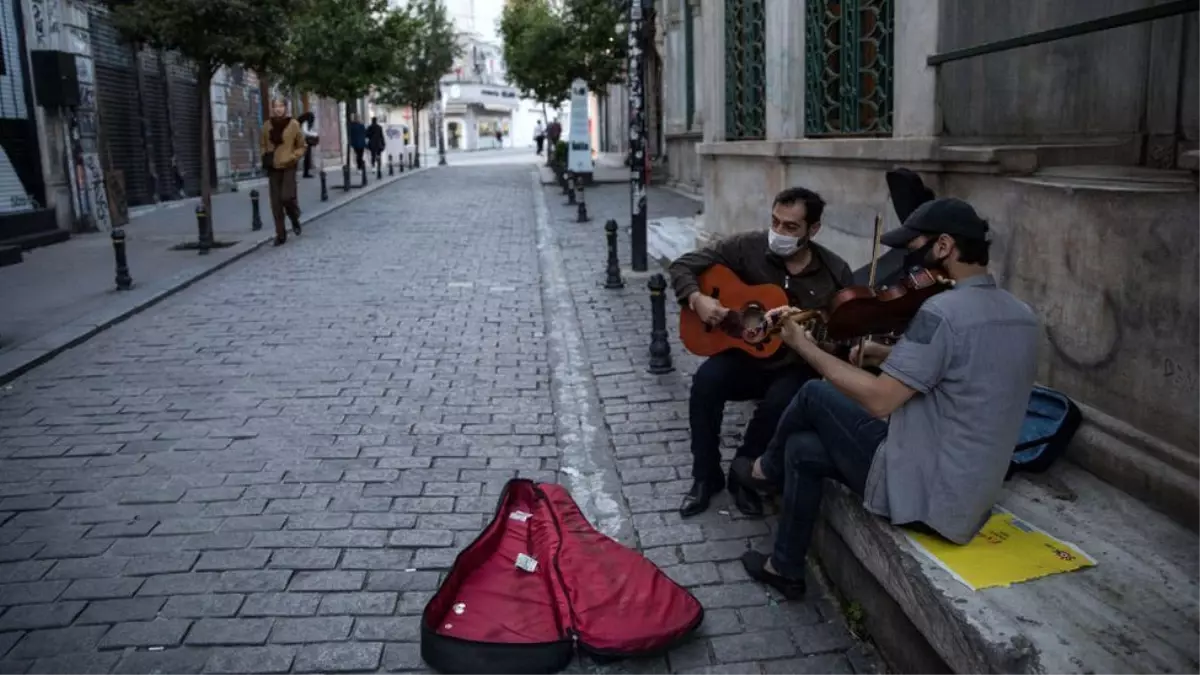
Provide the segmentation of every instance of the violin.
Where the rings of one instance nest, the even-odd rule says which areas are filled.
[[[935,271],[915,266],[896,284],[875,289],[870,286],[847,287],[836,293],[825,308],[804,310],[788,306],[775,308],[766,313],[759,323],[745,330],[743,338],[752,344],[760,342],[782,328],[784,321],[795,321],[810,331],[818,342],[842,342],[871,335],[885,335],[902,333],[925,301],[937,294],[953,287],[954,281]]]

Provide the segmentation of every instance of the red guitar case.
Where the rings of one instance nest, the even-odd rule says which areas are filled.
[[[698,600],[644,557],[594,529],[564,487],[515,478],[505,485],[494,518],[473,542],[459,554],[443,583],[424,609],[421,627],[421,654],[427,664],[442,673],[555,673],[569,665],[576,648],[602,659],[639,656],[661,652],[699,626],[704,614]]]

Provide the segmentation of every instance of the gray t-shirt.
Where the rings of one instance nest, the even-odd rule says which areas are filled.
[[[953,542],[965,544],[980,530],[998,498],[1028,405],[1036,373],[1040,326],[1029,306],[996,286],[993,276],[984,274],[957,282],[955,288],[927,299],[880,369],[918,392],[890,416],[888,434],[873,461],[865,488],[864,507],[899,524],[922,522]]]

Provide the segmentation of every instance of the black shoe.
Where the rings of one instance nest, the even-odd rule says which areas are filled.
[[[769,480],[756,478],[753,475],[753,467],[755,460],[749,457],[736,457],[730,465],[730,475],[734,477],[740,487],[747,488],[758,492],[773,493],[778,492],[778,487]]]
[[[764,513],[763,501],[760,495],[752,490],[741,487],[736,476],[730,473],[727,484],[735,506],[742,514],[748,517],[762,517]]]
[[[681,517],[690,517],[702,513],[708,509],[712,497],[722,489],[722,485],[716,485],[696,480],[683,499],[680,508]]]
[[[748,551],[741,556],[742,565],[750,578],[773,588],[780,592],[788,600],[801,600],[806,593],[806,586],[803,579],[796,580],[787,578],[767,571],[765,567],[769,557],[756,551]]]
[[[274,246],[280,246],[286,243],[287,239],[286,235],[282,237],[277,236],[274,241]]]
[[[301,224],[297,221],[293,221],[292,227],[292,231],[296,236],[300,236],[302,232]]]

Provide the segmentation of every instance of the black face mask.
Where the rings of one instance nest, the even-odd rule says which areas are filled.
[[[908,270],[914,267],[923,268],[948,273],[944,265],[944,260],[934,258],[931,251],[938,240],[934,239],[919,248],[909,252],[905,257],[905,269]]]

